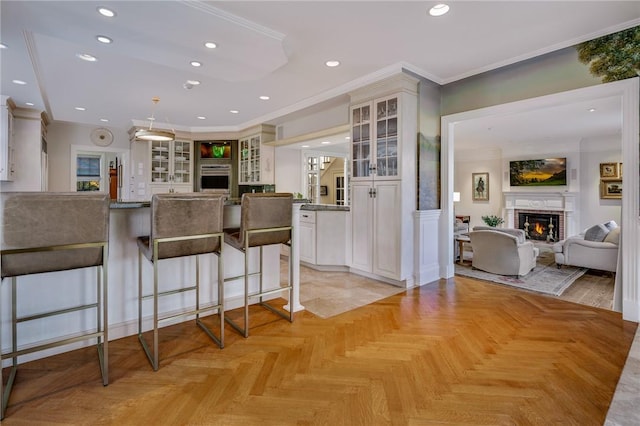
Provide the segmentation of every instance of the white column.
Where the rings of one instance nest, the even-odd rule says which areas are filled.
[[[292,218],[293,227],[292,236],[292,244],[290,252],[289,250],[290,261],[293,265],[293,275],[292,279],[293,289],[293,301],[289,301],[283,308],[287,310],[291,310],[291,304],[293,304],[293,311],[296,312],[306,309],[300,303],[300,266],[299,243],[299,237],[300,209],[302,205],[301,203],[293,203]]]

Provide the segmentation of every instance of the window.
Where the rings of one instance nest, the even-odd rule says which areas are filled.
[[[336,176],[336,180],[335,184],[336,186],[335,195],[336,199],[335,201],[336,205],[345,205],[345,188],[344,184],[345,180],[344,176]]]
[[[101,191],[102,173],[101,174],[102,167],[102,155],[82,154],[77,155],[76,174],[76,191]]]
[[[319,162],[317,157],[309,156],[311,157],[307,157],[307,198],[311,200],[312,203],[319,203]]]

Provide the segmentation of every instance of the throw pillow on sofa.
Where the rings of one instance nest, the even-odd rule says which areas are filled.
[[[603,241],[619,245],[620,228],[614,228],[614,229],[610,231],[604,239]]]
[[[584,240],[598,242],[602,242],[607,235],[610,231],[605,225],[601,224],[597,224],[589,228],[585,231]]]

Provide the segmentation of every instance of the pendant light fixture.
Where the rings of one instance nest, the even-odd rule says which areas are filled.
[[[152,112],[150,119],[149,129],[140,129],[135,132],[135,138],[139,140],[148,141],[168,141],[175,140],[175,134],[173,131],[153,129],[153,124],[155,120],[154,115],[155,111]],[[153,97],[152,101],[154,105],[154,111],[156,104],[160,101],[159,97]]]

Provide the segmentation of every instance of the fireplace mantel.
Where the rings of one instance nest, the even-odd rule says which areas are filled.
[[[533,210],[562,212],[564,217],[565,235],[574,235],[579,233],[578,226],[577,208],[579,200],[579,194],[574,192],[521,192],[509,191],[503,193],[505,220],[506,227],[514,227],[514,212],[517,210]]]

